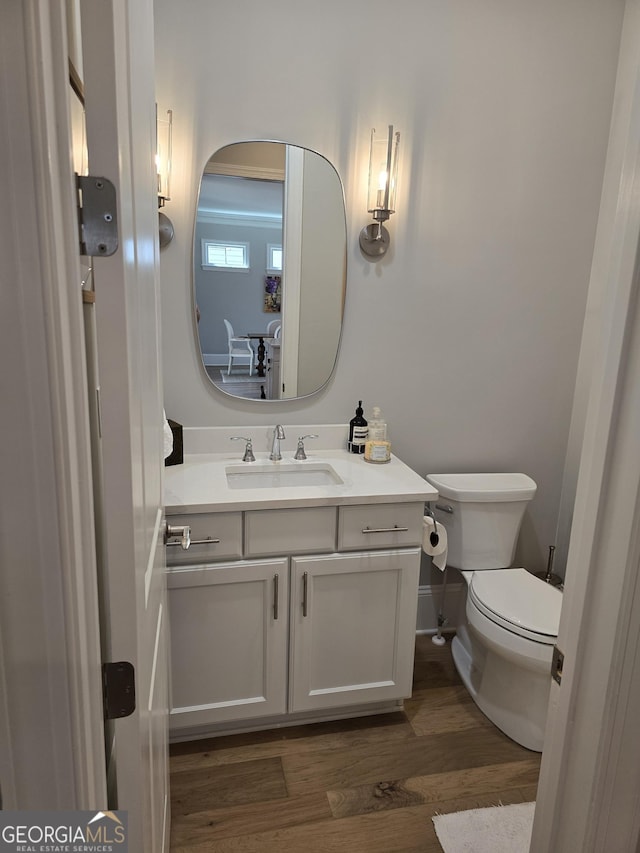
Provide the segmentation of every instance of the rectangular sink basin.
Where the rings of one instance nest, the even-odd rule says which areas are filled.
[[[245,489],[339,485],[344,483],[329,463],[296,464],[292,463],[273,463],[256,465],[251,463],[226,467],[226,476],[228,484],[231,489]]]

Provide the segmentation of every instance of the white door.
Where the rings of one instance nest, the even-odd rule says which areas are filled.
[[[292,558],[290,710],[296,712],[403,698],[411,694],[420,549]]]
[[[132,715],[107,723],[107,759],[111,807],[128,811],[130,849],[152,853],[168,849],[167,686],[167,616],[164,567],[162,472],[162,404],[159,335],[157,212],[154,169],[155,117],[153,38],[153,8],[150,0],[81,2],[83,68],[89,173],[107,178],[116,186],[119,246],[115,255],[94,258],[95,326],[99,394],[98,479],[96,506],[103,657],[104,661],[129,661],[135,668],[136,709]]]

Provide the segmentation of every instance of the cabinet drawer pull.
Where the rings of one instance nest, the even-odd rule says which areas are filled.
[[[275,573],[273,580],[273,592],[274,596],[273,611],[273,616],[274,620],[278,620],[279,616],[279,575]]]
[[[308,611],[308,573],[304,571],[303,576],[303,599],[302,603],[303,617],[307,617]]]
[[[364,534],[372,534],[394,532],[406,532],[410,529],[407,527],[401,527],[397,525],[392,526],[394,527],[382,528],[371,528],[367,527],[363,528],[361,532]]]
[[[217,538],[208,537],[208,538],[200,540],[191,540],[190,543],[192,545],[203,545],[220,544],[221,540]],[[180,542],[166,542],[167,546],[171,546],[180,545]]]

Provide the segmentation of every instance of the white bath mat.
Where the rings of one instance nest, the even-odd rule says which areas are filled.
[[[441,815],[437,815],[432,818],[438,839],[445,853],[529,853],[535,803],[521,803],[511,805],[477,809]]]

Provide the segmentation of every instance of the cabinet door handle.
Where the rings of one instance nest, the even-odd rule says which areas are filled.
[[[303,617],[307,617],[308,611],[308,573],[304,571],[303,576],[303,599],[302,603]]]
[[[278,620],[279,616],[279,575],[275,573],[273,580],[273,593],[274,597],[273,610],[273,616],[274,620]]]
[[[397,525],[392,526],[394,527],[384,528],[371,528],[367,527],[363,528],[361,532],[364,534],[385,533],[390,532],[405,532],[410,529],[407,527],[401,527]]]

